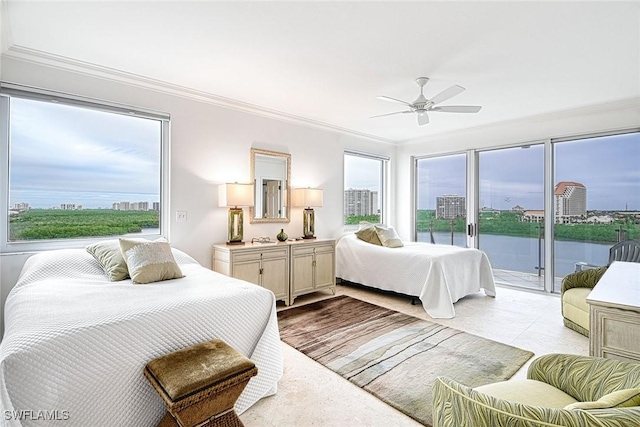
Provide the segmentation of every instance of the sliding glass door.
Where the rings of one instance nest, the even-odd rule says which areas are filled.
[[[417,159],[415,164],[416,172],[416,201],[417,205],[416,220],[416,241],[449,244],[464,247],[466,246],[466,169],[467,163],[465,154],[455,154],[443,156]]]
[[[571,272],[608,264],[609,247],[619,241],[640,238],[640,131],[634,130],[615,134],[548,140],[543,143],[525,144],[513,147],[481,150],[415,159],[416,241],[477,247],[485,252],[490,260],[498,283],[559,293],[562,279]]]
[[[542,290],[544,287],[544,144],[517,147],[477,152],[479,190],[477,208],[478,227],[477,238],[477,247],[486,253],[493,267],[496,281],[505,284]]]
[[[621,240],[640,238],[640,132],[579,139],[552,141],[555,161],[554,186],[554,267],[556,279],[553,291],[559,292],[560,279],[571,272],[608,264],[610,246]]]

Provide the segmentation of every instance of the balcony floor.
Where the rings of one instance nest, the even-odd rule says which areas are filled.
[[[497,284],[542,291],[544,290],[544,273],[540,276],[530,273],[499,269],[493,269],[494,277]],[[555,292],[559,293],[561,288],[560,288],[563,277],[555,277]]]

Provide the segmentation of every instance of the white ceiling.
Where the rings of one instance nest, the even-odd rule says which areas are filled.
[[[66,64],[78,62],[94,70],[123,72],[206,93],[215,99],[243,103],[385,140],[404,141],[450,131],[631,98],[640,97],[640,2],[473,1],[371,2],[352,1],[328,2],[110,1],[43,2],[3,0],[8,47],[3,54],[63,59]],[[413,80],[420,76],[431,77],[424,94],[428,98],[456,83],[468,90],[441,105],[483,105],[478,114],[430,113],[431,124],[418,127],[415,116],[407,114],[370,119],[374,115],[403,110],[402,106],[375,99],[380,94],[413,102],[419,92]]]

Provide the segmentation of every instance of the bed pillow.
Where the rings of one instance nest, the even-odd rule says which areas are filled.
[[[616,391],[605,395],[596,401],[578,402],[565,406],[564,409],[581,409],[585,410],[594,409],[622,408],[629,407],[640,406],[640,388],[634,388],[632,389],[625,389]]]
[[[393,227],[389,227],[375,226],[376,233],[381,242],[383,246],[391,248],[403,247],[403,244],[399,236]]]
[[[373,224],[366,222],[361,222],[359,230],[354,233],[359,239],[364,241],[370,243],[381,246],[382,244],[376,232],[376,228]]]
[[[119,240],[111,240],[103,241],[86,246],[87,253],[88,252],[96,259],[111,281],[120,281],[129,278],[129,273],[126,262],[122,254],[119,242]]]
[[[165,241],[141,241],[125,239],[119,239],[120,248],[127,263],[129,274],[134,283],[142,284],[184,277],[184,276],[173,256],[169,243]]]

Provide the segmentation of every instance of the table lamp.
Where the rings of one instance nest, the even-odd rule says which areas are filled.
[[[242,207],[249,207],[254,205],[254,195],[253,184],[231,183],[227,183],[218,185],[218,199],[220,207],[229,207],[228,228],[228,239],[227,244],[244,244],[243,240],[243,211]]]
[[[314,239],[314,212],[313,207],[323,207],[323,189],[303,188],[298,188],[293,190],[292,197],[292,205],[298,207],[304,207],[303,220],[303,239]]]

